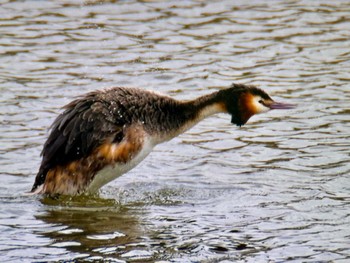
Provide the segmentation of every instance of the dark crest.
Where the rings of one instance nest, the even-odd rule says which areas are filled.
[[[247,108],[244,99],[245,94],[249,93],[253,95],[258,96],[266,100],[271,100],[270,96],[267,93],[253,85],[249,85],[239,84],[233,83],[230,88],[220,91],[222,98],[226,105],[228,111],[231,115],[231,123],[235,124],[238,126],[244,125],[253,114]]]
[[[253,95],[259,96],[265,100],[272,100],[270,96],[264,91],[262,89],[258,88],[255,86],[251,85],[237,84],[233,83],[230,87],[230,89],[234,90],[235,92],[242,93],[248,92],[252,94]]]

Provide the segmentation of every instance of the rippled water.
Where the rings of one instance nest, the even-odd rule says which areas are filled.
[[[344,262],[350,261],[350,109],[350,17],[350,2],[337,0],[329,1],[177,1],[2,1],[0,8],[0,153],[0,170],[2,182],[0,189],[0,262],[62,262],[68,260],[84,261],[139,262]],[[243,128],[230,125],[228,116],[220,115],[207,119],[185,134],[157,148],[140,166],[102,189],[99,196],[56,200],[21,196],[31,187],[40,162],[39,156],[49,126],[63,105],[79,94],[109,86],[136,86],[163,92],[181,99],[192,98],[231,84],[233,82],[254,84],[266,90],[279,100],[299,104],[297,109],[270,113],[255,117]]]

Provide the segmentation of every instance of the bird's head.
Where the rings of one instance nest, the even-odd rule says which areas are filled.
[[[227,111],[232,117],[231,122],[237,126],[241,126],[245,124],[253,115],[263,113],[273,109],[292,109],[296,105],[276,102],[264,91],[254,86],[250,86],[241,84],[234,84],[223,92],[225,104]]]

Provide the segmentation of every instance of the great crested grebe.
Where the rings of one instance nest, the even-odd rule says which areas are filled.
[[[41,165],[33,186],[31,190],[32,194],[41,193],[51,195],[57,194],[72,195],[96,192],[99,188],[130,170],[143,160],[151,151],[155,145],[167,141],[184,132],[205,118],[216,113],[227,113],[231,115],[231,122],[239,126],[244,125],[253,114],[266,112],[272,109],[291,109],[294,105],[275,102],[267,93],[257,87],[240,84],[234,84],[229,88],[217,91],[192,100],[180,101],[164,95],[142,89],[117,87],[88,93],[64,106],[65,111],[57,117],[52,126],[50,134],[43,148]]]

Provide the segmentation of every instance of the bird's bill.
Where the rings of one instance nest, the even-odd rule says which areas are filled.
[[[296,107],[296,105],[294,104],[283,103],[277,102],[273,101],[275,102],[271,102],[273,103],[269,104],[269,108],[272,109],[292,109]]]

